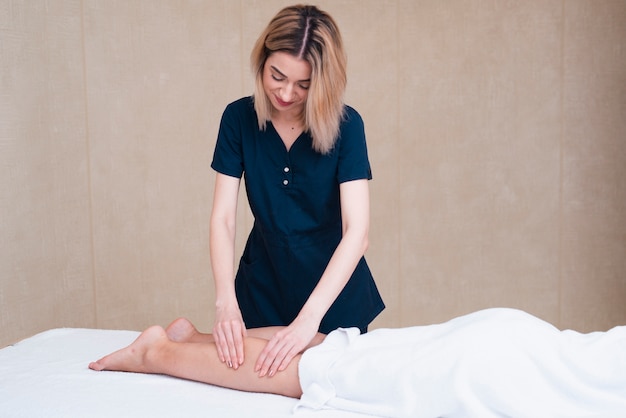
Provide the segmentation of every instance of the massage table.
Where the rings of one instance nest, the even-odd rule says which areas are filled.
[[[613,418],[626,417],[626,327],[616,327],[608,331],[583,334],[569,330],[562,331],[522,310],[495,308],[473,313],[439,324],[393,329],[377,329],[361,336],[357,328],[339,329],[330,333],[323,343],[304,352],[299,365],[300,379],[304,392],[300,400],[274,395],[242,392],[166,376],[118,372],[96,372],[88,369],[89,362],[128,345],[138,336],[138,332],[88,329],[56,329],[47,331],[0,350],[0,417],[195,417],[256,418],[309,417],[362,418],[374,416],[424,418],[447,417],[461,418],[540,417],[584,417]]]

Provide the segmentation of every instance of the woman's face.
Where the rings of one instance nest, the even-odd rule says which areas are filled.
[[[265,93],[271,102],[276,111],[299,115],[304,111],[304,106],[306,102],[308,94],[308,89],[310,85],[311,67],[307,61],[297,58],[284,52],[274,52],[267,59],[264,66],[263,75],[263,85]]]

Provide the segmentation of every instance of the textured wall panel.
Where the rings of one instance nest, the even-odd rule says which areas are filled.
[[[432,0],[325,0],[318,4],[337,18],[350,56],[347,99],[364,117],[373,170],[369,261],[389,308],[374,326],[395,326],[441,321],[455,315],[490,306],[520,307],[562,326],[583,330],[606,328],[626,321],[626,154],[624,117],[626,110],[626,6],[621,0],[444,1]],[[55,325],[137,329],[185,315],[207,330],[213,318],[213,288],[208,251],[208,227],[214,175],[209,166],[221,113],[227,103],[253,91],[248,59],[253,42],[271,17],[291,1],[165,0],[100,1],[96,0],[0,1],[0,311],[0,345]],[[241,204],[236,245],[239,252],[253,221],[245,204]]]
[[[626,2],[618,1],[590,2],[586,1],[567,1],[565,5],[564,62],[563,197],[563,272],[563,289],[562,308],[564,325],[587,330],[604,328],[617,324],[626,324],[626,117]]]
[[[91,235],[89,219],[89,181],[86,132],[80,9],[80,1],[21,2],[17,1],[1,1],[0,7],[0,283],[0,346],[48,328],[62,326],[78,326],[87,327],[95,325],[93,297]]]
[[[239,9],[236,3],[225,2],[145,1],[85,2],[85,35],[94,205],[94,230],[98,323],[102,327],[143,327],[155,322],[164,323],[178,316],[187,316],[205,326],[212,313],[212,288],[208,247],[208,225],[212,193],[213,173],[209,166],[216,137],[221,110],[228,102],[239,96],[241,79]]]
[[[559,286],[559,137],[561,124],[560,79],[561,1],[502,2],[498,1],[443,2],[435,1],[401,1],[398,6],[399,50],[398,64],[400,137],[399,146],[401,181],[397,191],[402,197],[400,208],[402,319],[404,323],[444,320],[451,315],[492,306],[520,307],[558,323]]]

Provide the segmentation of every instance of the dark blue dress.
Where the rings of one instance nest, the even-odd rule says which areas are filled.
[[[252,97],[246,97],[229,104],[222,117],[212,164],[212,168],[225,175],[240,178],[244,175],[247,196],[255,220],[242,255],[235,280],[236,294],[245,323],[248,328],[277,325],[287,325],[293,321],[317,284],[342,237],[342,227],[339,188],[340,183],[353,180],[372,178],[367,152],[363,122],[359,114],[347,105],[339,136],[333,150],[327,156],[312,150],[312,137],[307,133],[301,134],[288,151],[270,121],[265,131],[259,130]],[[361,258],[352,276],[321,322],[320,332],[327,333],[339,327],[357,327],[365,331],[369,323],[385,308],[365,260]]]

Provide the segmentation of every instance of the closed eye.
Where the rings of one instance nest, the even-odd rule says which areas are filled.
[[[271,65],[271,75],[272,79],[278,82],[281,82],[286,80],[287,78],[288,77],[275,67]],[[310,85],[310,80],[308,79],[306,80],[302,80],[298,82],[297,83],[298,87],[302,88],[304,90],[308,90]]]

